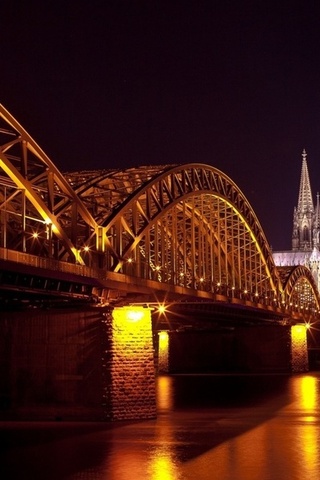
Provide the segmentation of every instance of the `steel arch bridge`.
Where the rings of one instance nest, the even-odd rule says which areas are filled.
[[[117,284],[118,289],[130,290],[139,285],[150,291],[171,291],[182,296],[191,295],[213,301],[223,299],[231,303],[241,302],[284,312],[318,315],[320,305],[319,294],[310,271],[303,266],[284,271],[275,266],[271,250],[259,221],[247,199],[233,181],[221,171],[209,165],[199,164],[152,166],[134,168],[62,173],[10,113],[0,104],[0,258],[97,280],[94,288]],[[65,293],[57,287],[59,295]]]

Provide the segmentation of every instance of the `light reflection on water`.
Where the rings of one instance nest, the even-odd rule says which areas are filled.
[[[320,468],[320,437],[319,376],[309,374],[290,378],[287,387],[286,402],[279,403],[280,408],[275,408],[274,397],[268,401],[238,408],[236,405],[228,409],[219,407],[211,409],[205,404],[205,409],[188,405],[185,411],[181,402],[178,409],[175,403],[176,389],[176,379],[171,377],[160,377],[158,384],[158,407],[160,414],[159,419],[150,427],[153,438],[148,448],[143,452],[142,445],[136,444],[133,452],[133,444],[126,444],[132,455],[127,455],[124,449],[119,450],[119,444],[112,455],[119,455],[116,469],[111,465],[112,475],[107,477],[113,480],[127,480],[128,476],[134,479],[147,480],[279,480],[285,479],[310,480],[318,480]],[[222,431],[229,432],[223,441],[217,441],[216,434]],[[113,433],[118,439],[119,430]],[[189,385],[186,378],[185,385]]]
[[[43,425],[42,432],[47,431],[46,442],[29,442],[23,449],[19,444],[9,452],[6,462],[11,465],[12,475],[2,476],[1,468],[4,464],[0,462],[0,478],[7,480],[15,478],[46,480],[250,480],[318,480],[320,468],[320,373],[292,376],[195,376],[159,377],[158,382],[158,418],[150,421],[109,425],[105,428],[100,426],[85,433],[61,436],[58,431],[68,428],[62,424]],[[29,427],[34,430],[35,424]]]
[[[276,480],[280,479],[315,480],[319,478],[320,466],[320,412],[319,401],[320,382],[319,376],[306,375],[292,378],[290,383],[291,391],[291,402],[276,412],[274,416],[242,434],[230,439],[213,449],[206,452],[182,466],[185,480],[193,479],[210,480],[214,479],[227,480]]]

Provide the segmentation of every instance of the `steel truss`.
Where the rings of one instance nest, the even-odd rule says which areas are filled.
[[[285,286],[273,259],[271,250],[260,223],[248,201],[234,182],[222,172],[211,166],[198,164],[150,166],[137,168],[61,173],[35,142],[5,108],[0,105],[0,247],[41,257],[103,269],[108,271],[188,289],[199,290],[274,306],[296,301],[295,292],[301,291],[301,298],[306,299],[305,287],[309,285],[308,298],[315,308],[319,308],[318,294],[311,275],[297,270]]]

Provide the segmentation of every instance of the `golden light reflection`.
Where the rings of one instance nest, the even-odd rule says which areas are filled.
[[[173,394],[172,377],[168,376],[159,376],[157,380],[157,405],[159,411],[167,410],[171,410],[173,407]]]
[[[306,376],[301,379],[301,406],[304,410],[313,411],[316,407],[318,394],[317,389],[317,381],[315,377],[310,376]]]
[[[313,376],[304,376],[296,383],[296,394],[298,398],[298,407],[302,412],[301,418],[303,421],[298,427],[295,437],[297,444],[297,448],[299,448],[303,454],[305,474],[314,479],[313,474],[318,475],[319,462],[318,461],[320,452],[318,435],[314,423],[317,419],[317,403],[319,398],[318,383],[318,378]]]
[[[156,451],[158,452],[153,452],[153,454],[149,469],[150,480],[178,480],[182,477],[179,473],[178,469],[173,457],[172,452],[169,448],[163,447]]]

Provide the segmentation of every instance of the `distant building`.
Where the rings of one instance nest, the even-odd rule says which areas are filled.
[[[307,164],[307,155],[305,150],[303,150],[302,157],[302,166],[298,201],[298,205],[294,208],[293,217],[292,250],[286,251],[273,252],[274,260],[277,266],[290,266],[305,265],[310,269],[320,291],[320,216],[319,193],[317,193],[316,205],[314,206],[309,176]]]

